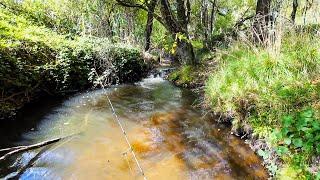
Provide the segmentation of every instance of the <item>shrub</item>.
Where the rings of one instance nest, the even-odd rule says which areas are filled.
[[[0,118],[6,117],[11,110],[21,106],[43,91],[53,94],[58,94],[87,88],[93,85],[97,78],[102,76],[109,81],[107,85],[114,83],[121,83],[137,81],[144,76],[148,68],[143,59],[138,49],[121,44],[116,44],[112,45],[107,39],[92,37],[81,37],[75,36],[71,39],[66,36],[57,34],[51,30],[44,27],[35,26],[23,17],[15,15],[3,9],[0,13],[0,81],[0,89],[2,93],[2,99],[0,99]],[[92,73],[93,69],[96,73]]]

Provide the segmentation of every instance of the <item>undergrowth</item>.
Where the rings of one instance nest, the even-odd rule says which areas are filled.
[[[14,110],[18,108],[38,95],[42,92],[53,94],[59,94],[84,89],[93,85],[98,78],[103,79],[105,85],[115,83],[131,82],[136,81],[143,77],[147,68],[143,60],[139,49],[121,44],[112,44],[106,39],[89,36],[70,36],[59,34],[44,26],[38,26],[21,15],[17,15],[5,9],[0,7],[0,89],[1,93],[0,106],[0,118],[4,118],[14,114]]]
[[[319,167],[312,167],[315,162],[311,159],[318,159],[320,153],[319,140],[320,80],[319,72],[320,70],[320,38],[308,33],[287,33],[283,39],[279,53],[274,54],[264,48],[259,48],[241,43],[236,43],[231,47],[225,50],[218,51],[218,70],[211,75],[206,84],[206,93],[207,101],[215,112],[223,112],[233,115],[233,124],[234,130],[244,129],[247,124],[253,128],[253,135],[267,140],[276,150],[280,158],[284,165],[277,167],[275,173],[280,177],[290,176],[294,179],[306,179],[319,178]],[[279,129],[281,133],[274,133],[275,129]]]

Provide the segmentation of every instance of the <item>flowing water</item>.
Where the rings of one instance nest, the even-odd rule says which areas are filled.
[[[29,123],[28,130],[15,130],[21,133],[9,137],[10,131],[15,131],[7,127],[2,127],[1,147],[34,143],[75,134],[68,138],[55,144],[42,148],[22,153],[4,162],[0,162],[0,178],[29,179],[128,179],[143,179],[128,148],[123,135],[111,112],[106,96],[109,96],[124,127],[135,152],[147,178],[156,180],[197,179],[267,179],[267,173],[261,165],[260,159],[251,151],[249,147],[236,137],[230,135],[229,129],[216,123],[201,112],[193,107],[196,97],[189,91],[175,87],[168,82],[159,77],[149,77],[134,85],[115,86],[106,90],[97,90],[76,95],[64,101],[51,100],[35,105],[28,109],[28,113],[22,115],[21,120]]]

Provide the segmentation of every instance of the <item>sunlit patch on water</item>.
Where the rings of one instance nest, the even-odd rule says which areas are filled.
[[[157,85],[164,82],[165,80],[161,77],[158,75],[150,75],[149,77],[144,79],[140,82],[136,83],[138,85],[144,88],[148,89],[152,89],[156,88]]]
[[[150,77],[135,85],[127,85],[110,88],[106,91],[100,90],[80,94],[70,98],[54,109],[49,109],[46,115],[42,117],[34,130],[23,134],[19,143],[30,144],[58,137],[76,134],[73,138],[60,142],[44,149],[38,149],[20,154],[5,165],[0,165],[0,177],[10,177],[19,175],[20,179],[142,179],[133,157],[121,131],[110,110],[106,96],[108,94],[123,124],[130,141],[146,174],[149,179],[261,179],[266,179],[268,174],[260,164],[260,159],[239,139],[231,135],[225,127],[215,124],[210,120],[202,117],[202,114],[191,106],[194,101],[194,96],[189,91],[180,89],[173,86],[168,82],[159,77]]]

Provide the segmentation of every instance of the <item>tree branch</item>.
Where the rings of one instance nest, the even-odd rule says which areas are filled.
[[[237,28],[243,25],[245,21],[246,21],[255,17],[255,15],[252,15],[242,18],[235,23],[234,28]]]
[[[148,7],[147,7],[142,4],[132,3],[126,2],[122,0],[116,0],[118,5],[125,6],[123,7],[136,8],[141,9],[148,12],[149,11]],[[153,15],[156,20],[164,26],[165,26],[165,24],[163,18],[159,15],[155,13],[153,14],[155,15]]]
[[[7,6],[2,2],[0,2],[0,6],[1,5],[5,8],[7,8]]]

